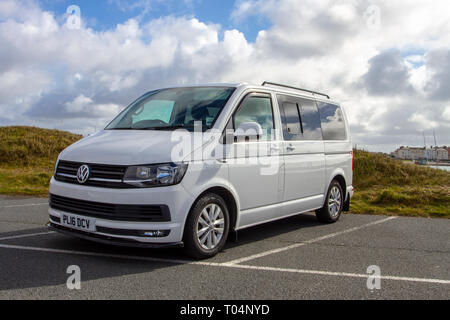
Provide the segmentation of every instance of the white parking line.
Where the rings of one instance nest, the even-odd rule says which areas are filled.
[[[340,272],[334,272],[314,270],[290,269],[286,268],[266,267],[261,266],[241,265],[237,265],[221,264],[221,266],[244,269],[257,270],[270,271],[281,272],[296,273],[318,275],[346,277],[363,278],[367,278],[371,275],[365,274],[348,273]],[[428,283],[441,284],[450,284],[450,280],[436,279],[418,278],[410,277],[388,276],[380,276],[379,279],[399,281],[414,282]]]
[[[112,254],[102,253],[79,251],[68,250],[36,247],[30,247],[26,246],[14,245],[0,244],[0,248],[33,251],[66,254],[77,255],[94,256],[111,258],[126,259],[147,261],[156,262],[162,262],[176,264],[185,264],[192,263],[191,261],[183,260],[171,259],[157,258],[149,257],[135,256]]]
[[[135,256],[89,252],[55,249],[35,247],[28,247],[24,246],[0,244],[0,248],[33,251],[64,254],[92,256],[123,259],[155,262],[175,264],[184,264],[217,267],[252,270],[276,272],[282,272],[304,274],[341,277],[362,278],[367,278],[371,275],[365,274],[335,272],[316,270],[291,269],[283,268],[233,264],[225,263],[217,263],[197,261],[190,261],[178,259],[171,259]],[[384,276],[380,276],[380,279],[387,280],[410,282],[441,284],[450,285],[450,280],[426,278],[392,276],[386,275]]]
[[[390,217],[383,219],[360,226],[355,227],[316,238],[298,243],[293,244],[288,246],[266,251],[264,252],[245,257],[234,260],[224,263],[228,265],[233,265],[238,264],[259,258],[273,254],[279,253],[284,251],[296,248],[317,242],[334,237],[352,232],[372,226],[386,222],[394,219],[398,217]]]
[[[48,202],[44,202],[46,203],[36,203],[28,204],[14,205],[4,206],[0,206],[0,210],[2,208],[7,208],[24,207],[33,206],[48,205]]]
[[[19,235],[11,236],[0,238],[0,241],[5,240],[19,239],[22,238],[31,237],[35,236],[44,235],[55,233],[54,231],[45,231],[47,232],[42,232],[29,234],[25,234]]]

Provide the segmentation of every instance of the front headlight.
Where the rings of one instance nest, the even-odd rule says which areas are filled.
[[[185,163],[168,163],[166,164],[153,165],[133,166],[128,167],[123,179],[124,183],[139,187],[153,187],[174,185],[180,183],[187,169],[188,165]]]

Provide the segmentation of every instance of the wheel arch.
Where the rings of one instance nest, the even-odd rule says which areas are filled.
[[[345,197],[346,200],[347,196],[347,188],[345,179],[343,175],[339,174],[335,176],[330,182],[334,180],[338,181],[342,189],[342,192],[346,194]]]
[[[238,203],[236,200],[236,198],[230,190],[225,187],[221,186],[212,186],[202,191],[195,199],[191,205],[187,214],[184,222],[184,227],[186,224],[186,220],[192,209],[200,198],[209,193],[213,193],[218,195],[223,198],[223,199],[227,205],[227,208],[229,212],[230,222],[230,231],[234,230],[236,226],[238,215]]]
[[[338,170],[332,175],[331,175],[330,179],[329,179],[324,192],[324,197],[323,206],[325,203],[327,194],[330,187],[331,183],[335,180],[339,183],[345,196],[345,200],[347,200],[348,195],[347,188],[347,183],[345,177],[345,175],[343,171]]]

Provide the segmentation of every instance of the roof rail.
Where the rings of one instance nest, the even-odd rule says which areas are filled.
[[[293,89],[302,91],[307,92],[313,94],[321,95],[326,97],[330,100],[330,96],[326,94],[323,93],[310,90],[296,87],[291,86],[277,83],[272,82],[264,81],[262,85],[263,86],[267,85],[271,85],[283,87]]]

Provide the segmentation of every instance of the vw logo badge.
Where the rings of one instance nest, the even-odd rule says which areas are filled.
[[[84,184],[88,179],[90,174],[90,170],[88,166],[87,165],[83,165],[79,167],[77,173],[77,179],[80,184]]]

